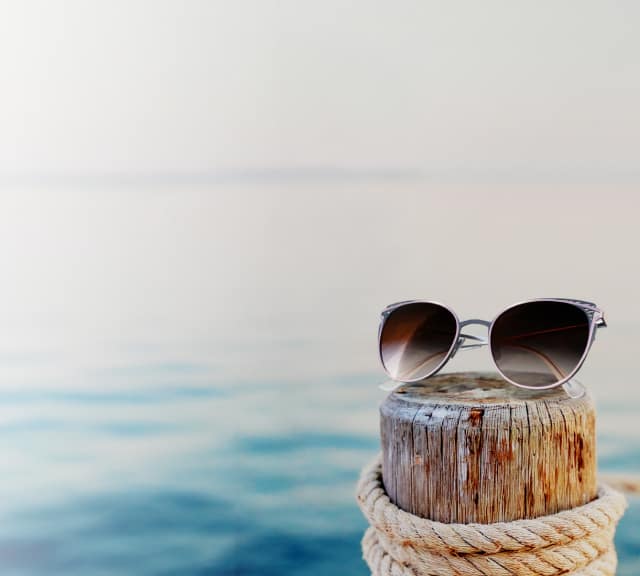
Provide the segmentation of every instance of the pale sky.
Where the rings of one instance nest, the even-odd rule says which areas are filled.
[[[494,178],[638,181],[640,170],[640,34],[640,3],[633,1],[563,1],[520,2],[488,0],[483,2],[255,1],[126,0],[90,1],[17,0],[0,2],[0,182],[64,175],[112,175],[203,174],[227,177],[302,174],[425,174],[447,179]]]
[[[452,306],[462,318],[492,318],[503,308],[522,299],[541,297],[572,297],[593,300],[605,309],[611,328],[640,324],[638,297],[638,196],[632,188],[602,186],[494,185],[440,185],[421,182],[343,183],[159,187],[102,189],[24,189],[0,192],[0,260],[4,279],[0,286],[0,353],[20,354],[25,351],[66,352],[79,360],[109,357],[117,347],[159,346],[173,358],[219,353],[223,344],[229,349],[223,354],[245,363],[251,351],[273,342],[293,345],[319,341],[332,343],[347,355],[361,345],[369,346],[372,360],[379,312],[387,303],[410,298],[434,299]],[[285,365],[291,358],[271,358]],[[637,344],[629,339],[629,354]]]
[[[462,317],[492,318],[502,307],[527,298],[560,296],[593,299],[607,311],[611,326],[638,325],[638,226],[640,171],[640,2],[516,2],[349,2],[41,1],[0,2],[0,267],[1,358],[22,373],[21,353],[66,354],[75,362],[112,359],[118,345],[134,354],[158,344],[161,357],[205,356],[226,343],[229,357],[263,372],[271,370],[246,357],[241,343],[326,341],[348,356],[360,345],[371,361],[379,310],[391,301],[428,297],[452,305]],[[288,362],[271,355],[272,366]]]

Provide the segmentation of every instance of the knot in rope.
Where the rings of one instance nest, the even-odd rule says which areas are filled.
[[[585,505],[544,517],[489,524],[449,524],[428,520],[401,510],[389,499],[382,482],[381,459],[379,455],[375,461],[363,469],[357,488],[357,498],[360,508],[370,524],[362,540],[363,556],[374,576],[550,576],[561,575],[584,576],[614,576],[617,564],[617,558],[613,540],[616,526],[626,507],[625,496],[605,484],[599,484],[597,498]]]

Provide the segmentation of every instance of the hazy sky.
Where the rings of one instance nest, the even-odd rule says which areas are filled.
[[[528,179],[538,177],[637,181],[640,170],[640,35],[640,2],[630,1],[563,1],[520,2],[488,0],[481,2],[264,1],[176,1],[156,0],[74,1],[22,0],[0,2],[0,177],[10,180],[36,174],[199,172],[223,175],[328,171],[427,174],[453,179],[496,175]]]
[[[223,343],[240,362],[266,343],[325,341],[348,353],[365,342],[373,358],[379,311],[388,303],[409,298],[435,299],[449,304],[463,317],[491,318],[507,305],[531,297],[574,297],[594,300],[606,310],[611,329],[640,322],[638,299],[638,199],[633,190],[603,186],[478,185],[454,186],[399,182],[339,184],[247,186],[153,187],[130,189],[20,190],[0,193],[0,260],[4,277],[0,285],[1,351],[66,351],[79,360],[108,357],[118,347],[159,346],[173,358],[219,353]],[[296,347],[274,362],[287,364]]]
[[[640,168],[640,2],[498,2],[350,2],[41,1],[0,2],[0,252],[3,280],[0,284],[0,351],[5,369],[25,351],[67,352],[74,362],[113,357],[115,345],[140,354],[144,347],[162,343],[164,356],[206,355],[226,343],[229,356],[260,370],[260,362],[243,357],[242,343],[325,340],[349,356],[362,343],[374,345],[379,310],[387,303],[406,298],[433,298],[450,304],[463,316],[491,318],[504,306],[529,297],[566,296],[597,300],[608,313],[611,326],[640,322],[637,263]],[[291,361],[270,355],[274,364]]]

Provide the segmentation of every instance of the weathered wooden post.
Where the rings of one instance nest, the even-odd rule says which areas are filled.
[[[385,489],[391,501],[403,510],[424,518],[446,523],[492,523],[544,516],[586,504],[595,498],[597,491],[594,405],[588,393],[572,399],[563,389],[536,391],[520,389],[491,374],[462,373],[436,376],[419,385],[406,385],[388,396],[381,406],[382,475]]]
[[[494,374],[465,373],[435,376],[422,384],[406,384],[389,395],[381,405],[382,455],[362,470],[355,497],[369,525],[362,539],[362,556],[375,576],[614,576],[618,563],[614,543],[615,528],[627,505],[623,495],[596,478],[595,411],[588,392],[568,395],[563,389],[532,391],[515,388]]]

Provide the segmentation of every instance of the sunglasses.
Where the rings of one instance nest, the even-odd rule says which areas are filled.
[[[532,389],[547,389],[559,386],[569,381],[581,367],[594,340],[596,328],[606,327],[603,311],[593,303],[571,299],[544,298],[517,303],[500,312],[491,322],[475,319],[460,322],[456,314],[448,307],[438,302],[415,300],[399,302],[388,306],[382,311],[378,334],[380,359],[385,370],[392,380],[405,383],[421,381],[437,373],[459,349],[475,348],[488,345],[496,368],[505,380],[518,387]],[[465,326],[477,324],[488,327],[488,339],[461,333]]]

